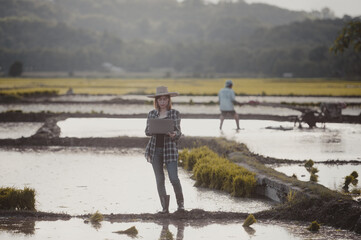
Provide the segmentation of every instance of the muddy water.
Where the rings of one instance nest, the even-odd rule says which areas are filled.
[[[157,193],[153,171],[151,165],[145,161],[142,149],[120,150],[105,150],[81,148],[51,148],[39,150],[28,149],[24,151],[0,149],[0,168],[2,172],[0,180],[2,186],[12,186],[22,188],[26,186],[36,189],[36,207],[38,211],[55,212],[65,212],[73,215],[91,213],[98,210],[102,213],[153,213],[161,209]],[[193,187],[194,182],[190,177],[190,173],[180,168],[179,175],[184,192],[186,209],[199,208],[210,211],[256,212],[270,208],[273,202],[263,199],[247,199],[234,198],[226,193]],[[168,192],[171,193],[170,211],[175,211],[177,206],[174,197],[173,191],[170,182],[166,181]]]
[[[330,189],[335,190],[341,191],[344,182],[344,178],[349,175],[354,171],[356,171],[361,175],[361,165],[347,164],[349,165],[335,165],[317,164],[317,163],[313,166],[319,170],[317,174],[318,178],[318,183],[323,185]],[[310,174],[302,164],[300,165],[282,165],[278,166],[270,165],[269,166],[280,172],[282,172],[289,176],[296,175],[298,180],[305,181],[309,181],[310,177]],[[354,188],[350,185],[350,191]]]
[[[0,139],[11,138],[9,139],[14,139],[24,137],[28,137],[36,133],[36,131],[44,124],[42,123],[32,123],[26,122],[18,123],[20,122],[15,123],[9,122],[7,123],[0,123]]]
[[[234,120],[225,120],[223,130],[219,130],[219,120],[213,119],[183,119],[181,124],[183,135],[188,136],[217,137],[225,137],[229,139],[244,143],[248,146],[251,151],[266,156],[284,159],[299,160],[306,160],[311,159],[314,161],[339,160],[361,160],[361,148],[358,146],[361,141],[361,125],[351,124],[334,124],[328,123],[325,129],[321,128],[311,129],[306,128],[304,129],[293,128],[293,124],[288,122],[263,121],[259,120],[241,120],[240,123],[242,130],[236,132]],[[58,124],[61,129],[61,137],[110,137],[121,136],[144,137],[145,119],[136,119],[78,118],[70,118],[63,121],[59,121]],[[278,128],[281,126],[285,129],[291,128],[287,131],[268,129],[268,127],[274,128]]]
[[[261,221],[247,228],[242,227],[243,220],[223,223],[197,222],[190,223],[178,222],[174,222],[170,223],[165,221],[160,223],[144,222],[118,222],[112,223],[104,221],[99,225],[95,227],[90,224],[84,223],[82,219],[74,218],[67,221],[39,222],[33,222],[28,220],[24,224],[25,232],[17,226],[15,231],[12,227],[15,223],[8,221],[4,221],[0,220],[0,239],[16,240],[19,239],[35,239],[39,240],[48,239],[106,239],[110,240],[121,239],[145,239],[149,240],[170,239],[165,237],[167,233],[173,235],[171,239],[184,240],[204,239],[211,240],[221,240],[242,239],[247,240],[251,239],[255,240],[260,239],[296,240],[303,239],[325,239],[329,240],[344,239],[358,239],[359,236],[353,233],[341,230],[336,230],[323,225],[318,233],[312,233],[306,230],[308,223],[293,222],[289,223],[270,221],[265,222]],[[115,232],[127,229],[134,225],[138,231],[138,235],[134,237],[126,235],[120,235]]]

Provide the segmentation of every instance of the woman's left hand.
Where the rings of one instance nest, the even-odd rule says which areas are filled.
[[[174,138],[176,135],[176,133],[174,132],[168,132],[168,135],[172,138]]]

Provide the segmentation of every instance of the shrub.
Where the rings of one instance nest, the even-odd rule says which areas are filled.
[[[180,157],[182,160],[182,164],[185,169],[193,171],[193,176],[196,182],[195,185],[220,190],[226,191],[237,197],[244,197],[251,196],[255,189],[256,183],[255,174],[242,167],[238,166],[237,164],[233,163],[226,159],[221,157],[207,147],[203,146],[204,147],[196,148],[191,150],[185,149],[180,153]]]
[[[35,211],[35,190],[30,188],[25,187],[24,190],[12,188],[6,187],[8,188],[0,188],[0,209],[5,210],[30,210]]]

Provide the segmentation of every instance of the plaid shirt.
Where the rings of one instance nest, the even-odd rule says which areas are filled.
[[[178,153],[177,142],[181,136],[180,119],[180,112],[174,109],[172,109],[167,112],[167,119],[174,119],[174,131],[176,135],[173,139],[167,135],[164,135],[164,149],[163,154],[164,154],[163,158],[165,163],[173,162],[178,160]],[[149,124],[148,119],[153,118],[159,118],[159,112],[155,109],[148,113],[147,121],[147,125],[145,131],[146,135],[151,137],[146,147],[145,153],[145,157],[148,162],[152,163],[153,161],[155,151],[156,141],[156,136],[149,133]]]

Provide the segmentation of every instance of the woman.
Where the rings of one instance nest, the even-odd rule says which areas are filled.
[[[173,187],[178,205],[178,211],[184,211],[184,202],[181,184],[178,175],[178,155],[177,140],[181,137],[180,120],[180,114],[177,110],[172,109],[171,98],[179,94],[175,92],[168,92],[167,87],[161,86],[156,88],[156,95],[149,95],[150,98],[154,98],[154,109],[148,113],[147,124],[145,131],[145,134],[151,137],[146,147],[145,156],[148,162],[152,164],[155,175],[159,197],[163,210],[159,213],[169,213],[169,200],[170,196],[166,194],[164,173],[163,168],[164,164],[166,165],[169,177]],[[149,129],[149,118],[168,119],[174,119],[174,131],[166,134],[150,134]]]

